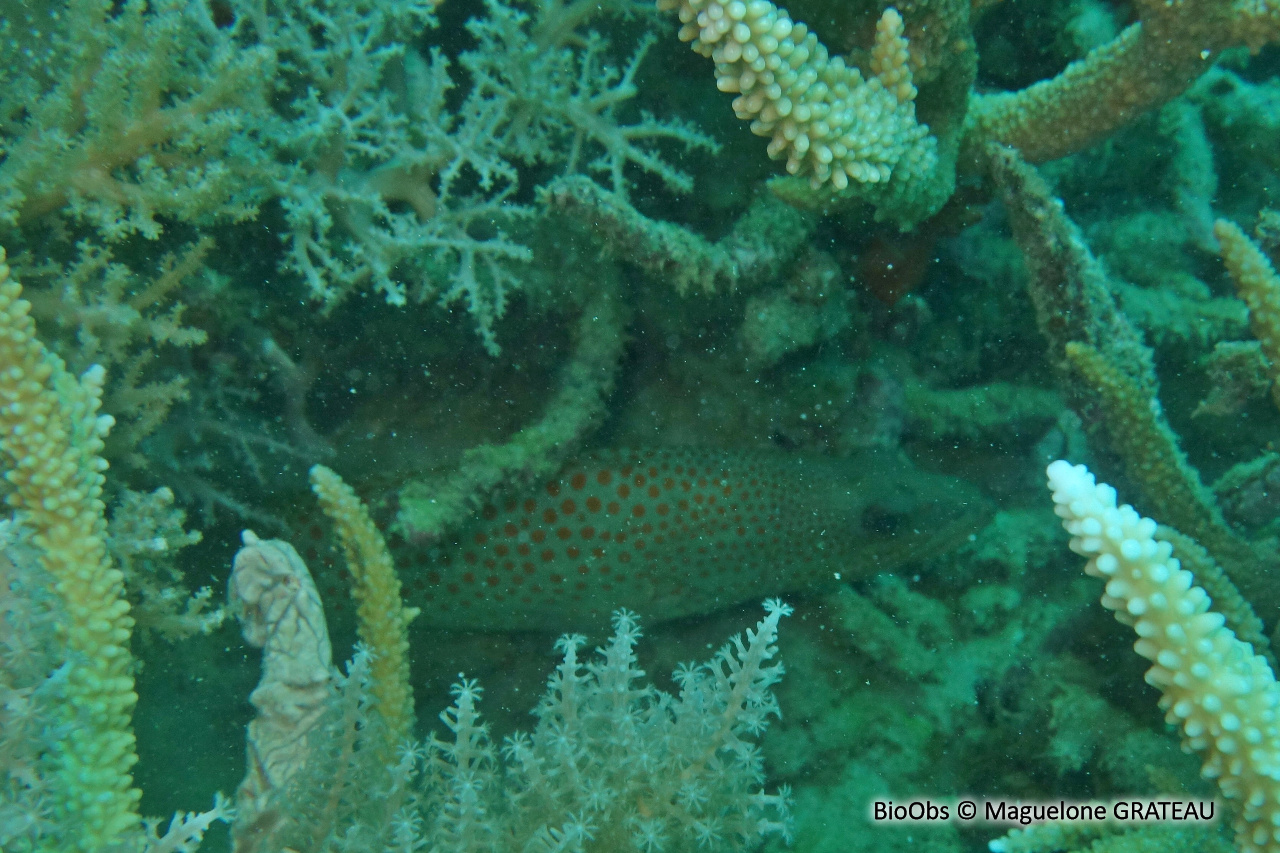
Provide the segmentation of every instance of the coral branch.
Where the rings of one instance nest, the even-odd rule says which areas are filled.
[[[66,613],[59,631],[67,673],[57,722],[76,734],[53,743],[49,757],[57,782],[53,817],[76,834],[65,839],[67,847],[91,853],[109,848],[141,827],[137,809],[140,793],[132,784],[131,769],[137,760],[130,718],[136,702],[129,645],[133,622],[124,592],[123,576],[108,557],[102,495],[106,462],[100,455],[113,419],[98,414],[105,371],[93,367],[77,380],[38,339],[18,282],[11,280],[0,249],[0,449],[11,464],[4,476],[12,488],[6,499],[34,531],[42,568],[50,575]]]
[[[752,133],[769,138],[768,156],[785,160],[788,173],[809,175],[814,187],[830,182],[838,190],[851,183],[878,184],[894,179],[904,181],[931,173],[937,162],[936,141],[915,117],[915,97],[901,15],[887,8],[877,26],[869,79],[829,51],[803,23],[794,23],[786,11],[765,0],[658,0],[660,10],[676,10],[683,25],[679,35],[699,53],[715,60],[717,84],[721,91],[739,94],[732,104],[738,117],[751,122]]]
[[[1280,280],[1267,257],[1238,226],[1227,220],[1218,220],[1213,228],[1221,254],[1241,299],[1248,305],[1250,326],[1255,338],[1259,341],[1272,382],[1271,393],[1276,405],[1280,406],[1280,333]]]
[[[1225,796],[1241,804],[1236,824],[1237,844],[1243,853],[1272,853],[1280,849],[1280,728],[1274,710],[1280,706],[1280,688],[1266,660],[1224,626],[1223,615],[1210,611],[1211,599],[1172,555],[1172,545],[1155,540],[1156,522],[1140,516],[1129,504],[1118,506],[1114,488],[1097,482],[1086,468],[1058,460],[1046,469],[1057,512],[1071,536],[1071,550],[1089,559],[1085,572],[1108,581],[1102,603],[1139,635],[1134,650],[1153,663],[1144,680],[1161,691],[1160,708],[1166,712],[1166,721],[1181,728],[1185,745],[1204,756],[1203,776],[1215,779]]]
[[[359,637],[372,653],[371,674],[374,705],[386,726],[386,755],[388,762],[394,760],[394,750],[413,735],[413,698],[409,678],[407,625],[419,612],[417,608],[404,608],[401,596],[401,585],[385,543],[363,504],[352,489],[334,471],[317,464],[310,471],[311,486],[325,513],[335,524],[354,583],[352,596],[356,599]]]

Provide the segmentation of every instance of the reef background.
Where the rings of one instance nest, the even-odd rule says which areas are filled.
[[[871,826],[867,801],[967,795],[1043,800],[1213,793],[1163,724],[1127,631],[1098,607],[1099,584],[1082,576],[1044,493],[1044,464],[1057,457],[1087,462],[1140,509],[1200,540],[1242,590],[1271,636],[1280,589],[1266,574],[1276,537],[1274,369],[1222,259],[1215,219],[1239,222],[1274,261],[1280,248],[1280,84],[1272,31],[1206,44],[1205,65],[1182,86],[1070,156],[1033,157],[1063,219],[1040,218],[1041,233],[1075,234],[1080,244],[1039,255],[1017,221],[1038,197],[1020,163],[992,166],[961,143],[969,94],[1022,89],[1113,43],[1151,4],[1078,0],[899,4],[919,91],[915,109],[953,163],[954,190],[918,202],[834,192],[785,177],[716,85],[711,62],[677,40],[671,16],[621,2],[592,7],[468,2],[323,5],[20,3],[0,1],[0,238],[47,347],[76,375],[99,363],[108,370],[102,408],[118,421],[107,441],[110,546],[136,613],[138,783],[146,816],[201,808],[239,784],[259,658],[219,609],[241,528],[292,542],[314,572],[338,658],[347,659],[357,630],[342,558],[306,481],[311,464],[330,465],[363,497],[390,542],[404,585],[415,583],[407,555],[442,540],[487,499],[547,480],[563,460],[587,448],[697,446],[844,457],[873,448],[975,485],[998,507],[988,524],[951,550],[794,597],[778,643],[788,672],[775,689],[782,715],[761,741],[769,784],[794,790],[793,842],[768,850],[983,849],[1002,827]],[[420,736],[433,729],[460,673],[480,680],[494,739],[523,727],[557,659],[554,634],[440,632],[425,612],[411,625],[409,654]],[[756,620],[757,604],[645,627],[640,666],[665,690],[670,672]],[[1088,266],[1111,305],[1072,304],[1105,365],[1100,374],[1045,331],[1038,295]],[[885,3],[804,1],[787,11],[864,70]],[[1126,445],[1125,398],[1137,410],[1156,400],[1181,468],[1163,469]],[[1228,849],[1226,826],[1158,831],[1180,849]],[[1123,315],[1153,371],[1123,363],[1108,310]],[[1166,517],[1169,494],[1193,493],[1208,527]],[[600,645],[610,626],[565,624]],[[201,849],[226,850],[227,833],[214,829]],[[1131,384],[1108,393],[1107,364]],[[884,525],[928,525],[930,518],[885,517]],[[1134,832],[1105,849],[1154,842]],[[453,501],[433,516],[424,494]],[[0,724],[21,714],[0,702]]]

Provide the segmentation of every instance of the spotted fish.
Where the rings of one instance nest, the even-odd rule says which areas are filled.
[[[488,504],[452,542],[396,554],[409,604],[422,608],[421,622],[442,627],[486,629],[566,629],[598,626],[615,608],[626,607],[650,622],[708,612],[754,598],[837,583],[838,579],[870,575],[955,545],[985,522],[987,502],[963,481],[918,471],[892,451],[870,452],[848,460],[817,459],[778,453],[750,453],[692,449],[594,452],[568,464],[559,476],[530,493],[510,496]]]

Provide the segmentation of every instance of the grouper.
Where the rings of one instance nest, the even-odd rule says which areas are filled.
[[[918,471],[896,451],[869,451],[841,459],[807,457],[779,452],[744,452],[695,448],[592,452],[568,463],[557,477],[528,492],[502,497],[484,506],[454,538],[429,547],[400,544],[395,554],[408,604],[421,608],[420,623],[447,628],[572,630],[598,627],[618,607],[634,611],[647,623],[710,612],[753,599],[827,586],[883,572],[953,547],[981,528],[990,515],[990,504],[973,486],[954,478]]]

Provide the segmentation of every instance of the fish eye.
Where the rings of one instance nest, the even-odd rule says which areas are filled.
[[[903,514],[890,508],[878,505],[871,505],[863,510],[860,521],[862,530],[867,533],[879,535],[894,535],[901,525],[905,523],[905,518]]]

